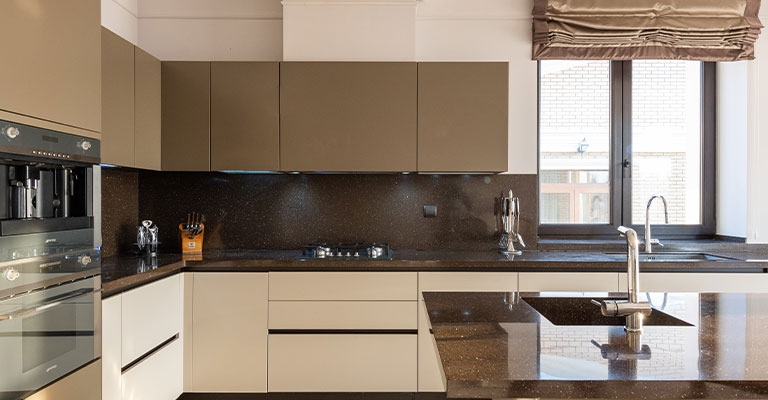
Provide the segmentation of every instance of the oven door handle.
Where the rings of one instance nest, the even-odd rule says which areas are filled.
[[[68,293],[56,298],[57,300],[33,307],[22,309],[15,312],[3,315],[0,315],[0,321],[14,319],[26,316],[58,306],[69,300],[79,297],[100,292],[102,289],[93,289],[85,292],[81,289]]]

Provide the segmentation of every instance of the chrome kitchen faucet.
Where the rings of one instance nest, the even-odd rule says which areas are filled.
[[[646,210],[645,231],[645,252],[649,254],[652,253],[652,245],[657,244],[663,247],[663,244],[657,239],[652,239],[651,231],[650,216],[649,210],[655,198],[659,198],[662,200],[664,209],[665,223],[669,225],[669,218],[668,211],[667,202],[664,196],[658,195],[653,195],[649,200],[647,204]]]
[[[625,331],[629,334],[640,334],[643,330],[643,322],[645,317],[651,314],[652,309],[649,302],[642,302],[638,301],[639,289],[639,243],[636,231],[630,228],[621,226],[617,229],[626,239],[627,244],[628,282],[628,300],[604,300],[601,302],[592,299],[592,303],[601,307],[601,311],[604,316],[617,317],[626,316]]]

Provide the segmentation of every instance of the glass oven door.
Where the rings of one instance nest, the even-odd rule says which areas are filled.
[[[0,400],[18,399],[36,391],[88,363],[100,357],[100,276],[75,281],[33,292],[0,300],[0,361],[3,366],[0,375]]]

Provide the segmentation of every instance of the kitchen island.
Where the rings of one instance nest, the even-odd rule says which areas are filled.
[[[642,294],[641,299],[650,301],[654,309],[642,335],[642,351],[634,352],[627,347],[622,318],[610,322],[595,316],[600,311],[589,300],[623,295],[603,293],[424,292],[424,298],[449,398],[507,399],[512,398],[599,398],[608,399],[717,398],[768,398],[768,348],[764,340],[768,325],[768,294],[660,293]],[[660,325],[649,324],[654,317]]]

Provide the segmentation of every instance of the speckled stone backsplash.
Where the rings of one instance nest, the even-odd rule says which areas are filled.
[[[139,203],[138,199],[139,195],[138,187],[139,173],[135,171],[113,168],[102,168],[102,256],[109,256],[130,251],[133,244],[136,240],[136,227],[139,222]]]
[[[521,231],[529,249],[536,248],[537,195],[537,175],[473,175],[327,174],[276,175],[254,174],[140,172],[139,177],[139,219],[151,219],[159,225],[163,250],[176,250],[180,249],[178,226],[192,210],[206,215],[205,249],[213,250],[234,249],[297,249],[308,242],[342,242],[367,241],[388,242],[393,249],[492,249],[497,245],[500,229],[499,198],[503,191],[511,189],[520,197],[522,218]],[[424,207],[428,205],[437,206],[437,217],[424,218]]]

